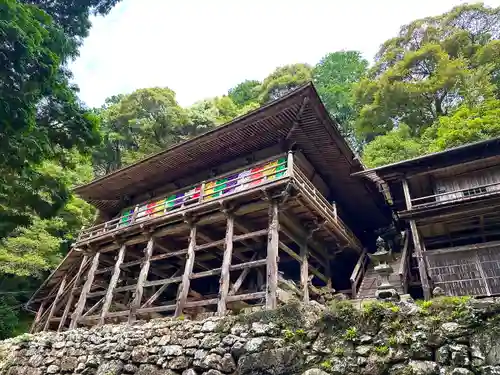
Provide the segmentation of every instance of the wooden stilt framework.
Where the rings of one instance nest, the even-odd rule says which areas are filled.
[[[44,311],[46,305],[46,301],[43,301],[40,305],[34,320],[30,329],[30,333],[35,333],[36,331],[37,326],[40,322],[40,320]]]
[[[58,327],[58,331],[61,331],[65,324],[68,315],[72,306],[75,295],[75,292],[79,284],[81,277],[82,274],[85,268],[88,264],[88,256],[84,255],[78,271],[76,277],[76,278],[67,301],[66,304],[60,323]]]
[[[189,208],[172,223],[150,221],[141,226],[140,232],[115,236],[97,245],[80,244],[87,255],[82,255],[78,270],[74,267],[75,276],[55,287],[42,302],[33,327],[34,331],[41,328],[48,329],[58,324],[58,330],[66,329],[70,315],[69,329],[83,325],[101,325],[108,322],[121,321],[132,323],[138,319],[171,315],[176,317],[193,314],[199,309],[223,316],[228,310],[258,305],[268,309],[275,309],[280,303],[280,273],[285,278],[293,278],[300,286],[297,292],[305,303],[317,296],[317,292],[309,293],[314,284],[331,288],[335,265],[330,254],[340,251],[359,242],[350,233],[329,203],[315,189],[311,182],[304,183],[305,177],[294,161],[293,153],[289,152],[287,176],[290,180],[279,180],[257,189],[237,193],[228,199],[193,210]],[[298,262],[299,268],[288,267],[289,262]],[[134,209],[134,217],[139,218],[138,213]],[[358,251],[353,245],[350,251]]]
[[[113,298],[113,294],[118,281],[120,276],[121,268],[120,268],[123,262],[125,254],[126,249],[126,245],[122,244],[120,247],[115,265],[114,266],[114,270],[106,294],[101,312],[100,320],[99,321],[99,325],[103,325],[110,306]]]

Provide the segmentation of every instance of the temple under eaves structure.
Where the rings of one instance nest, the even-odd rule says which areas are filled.
[[[76,193],[98,209],[99,217],[93,226],[82,229],[70,252],[29,301],[28,308],[37,312],[32,331],[57,330],[166,316],[190,315],[202,311],[223,315],[229,311],[258,306],[272,310],[287,296],[280,283],[287,280],[296,285],[303,301],[315,298],[317,287],[350,294],[356,291],[349,278],[364,248],[374,248],[376,228],[391,223],[391,214],[375,184],[350,176],[364,168],[339,132],[337,124],[330,118],[312,85],[308,84],[273,102],[218,128],[77,188]]]

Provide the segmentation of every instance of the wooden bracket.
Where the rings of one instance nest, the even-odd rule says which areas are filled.
[[[289,182],[281,193],[280,202],[278,203],[282,205],[286,203],[289,198],[293,196],[294,189],[296,192],[295,185],[293,182]]]
[[[197,219],[192,213],[188,212],[182,214],[184,222],[190,226],[194,225],[198,220]]]
[[[321,228],[317,225],[308,230],[307,235],[307,239],[308,241],[314,237],[315,232],[319,231]]]
[[[223,200],[224,201],[220,201],[220,211],[222,211],[225,215],[226,217],[233,214],[236,209],[236,205],[234,203],[225,201]]]

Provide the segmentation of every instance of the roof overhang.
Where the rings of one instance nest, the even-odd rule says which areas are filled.
[[[353,176],[359,176],[367,178],[375,182],[383,181],[387,182],[399,180],[409,176],[428,172],[452,166],[500,155],[500,137],[465,145],[407,160],[375,168],[353,173]]]
[[[363,171],[364,167],[339,132],[337,124],[330,118],[313,85],[309,83],[281,98],[213,130],[172,147],[75,189],[76,193],[98,208],[106,212],[114,213],[140,194],[157,190],[184,177],[214,168],[229,160],[254,153],[260,150],[280,144],[296,145],[321,175],[341,205],[349,206],[349,202],[356,202],[347,213],[366,218],[364,228],[386,225],[388,215],[376,187],[351,177],[351,173]]]

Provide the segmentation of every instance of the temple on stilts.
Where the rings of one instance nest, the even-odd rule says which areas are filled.
[[[380,287],[393,289],[394,293],[430,297],[433,288],[439,286],[448,294],[494,295],[499,289],[498,220],[500,140],[494,140],[371,170],[365,169],[340,132],[338,125],[328,114],[312,84],[307,84],[281,98],[215,129],[74,189],[78,195],[97,208],[98,214],[93,226],[82,229],[71,250],[28,302],[27,308],[37,314],[31,331],[56,330],[173,316],[222,315],[246,309],[273,309],[292,300],[308,301],[321,299],[324,293],[355,299],[372,298]],[[385,258],[383,283],[373,261]]]

